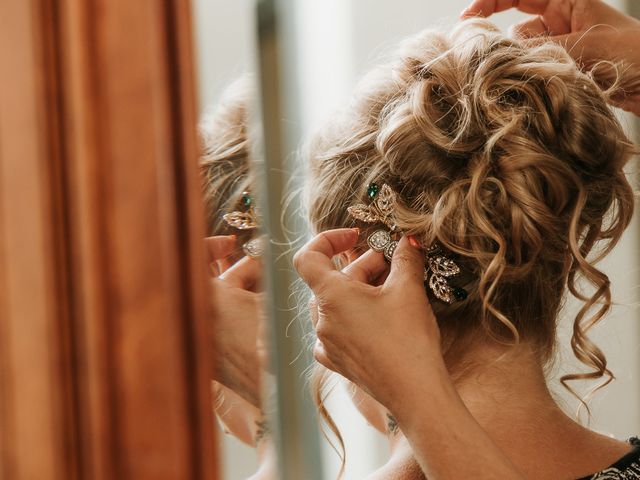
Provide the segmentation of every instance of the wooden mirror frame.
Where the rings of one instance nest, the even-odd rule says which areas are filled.
[[[197,154],[190,6],[188,0],[5,0],[0,3],[0,66],[3,80],[0,92],[0,478],[10,480],[137,479],[217,479],[209,388],[210,371],[206,269],[203,250],[204,222],[196,164]]]

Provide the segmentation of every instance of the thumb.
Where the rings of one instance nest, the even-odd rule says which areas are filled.
[[[417,242],[412,239],[411,244],[408,237],[404,236],[400,240],[392,257],[390,273],[384,284],[384,288],[406,288],[411,285],[418,285],[423,291],[424,278],[425,258],[424,253]]]

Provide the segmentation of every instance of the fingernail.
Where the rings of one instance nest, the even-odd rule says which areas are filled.
[[[352,228],[353,232],[354,230],[359,237],[360,234],[360,229],[357,227]]]
[[[230,237],[229,238],[235,243],[237,240],[237,235],[233,234],[228,236]]]
[[[411,245],[415,248],[421,248],[421,247],[414,235],[408,235],[408,239],[410,244]]]

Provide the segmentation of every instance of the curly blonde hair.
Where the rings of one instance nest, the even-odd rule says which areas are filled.
[[[564,49],[552,43],[534,46],[504,36],[487,20],[474,19],[459,23],[449,34],[428,29],[404,41],[392,61],[372,70],[360,84],[349,107],[314,136],[308,147],[309,180],[305,189],[309,221],[315,231],[354,226],[371,229],[348,216],[347,207],[366,198],[366,185],[388,183],[402,199],[395,220],[402,231],[416,235],[426,247],[436,240],[452,253],[465,274],[461,285],[468,293],[466,300],[447,305],[429,296],[441,330],[445,359],[453,375],[465,351],[476,341],[493,341],[509,345],[524,341],[536,349],[543,366],[553,357],[558,313],[566,289],[583,303],[574,321],[571,349],[589,371],[562,376],[563,384],[575,379],[613,379],[604,354],[586,334],[611,308],[610,278],[594,265],[616,245],[632,216],[634,195],[622,169],[636,152],[607,103],[617,86],[603,89],[589,73],[582,73]],[[580,276],[594,288],[588,294],[578,286]]]
[[[254,97],[253,78],[246,74],[226,87],[216,107],[204,117],[200,125],[201,156],[199,161],[208,235],[234,234],[238,236],[238,246],[252,237],[252,232],[239,230],[229,227],[223,220],[223,214],[240,209],[244,192],[254,193],[255,181],[252,165],[256,134],[252,131],[251,110]],[[239,249],[234,255],[242,255]]]

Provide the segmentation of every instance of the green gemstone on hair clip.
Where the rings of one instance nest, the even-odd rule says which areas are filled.
[[[368,185],[367,190],[367,196],[371,199],[375,198],[379,191],[379,187],[376,183],[372,183]]]
[[[247,192],[243,192],[242,199],[242,204],[246,207],[250,207],[252,203],[252,199],[249,193]]]

